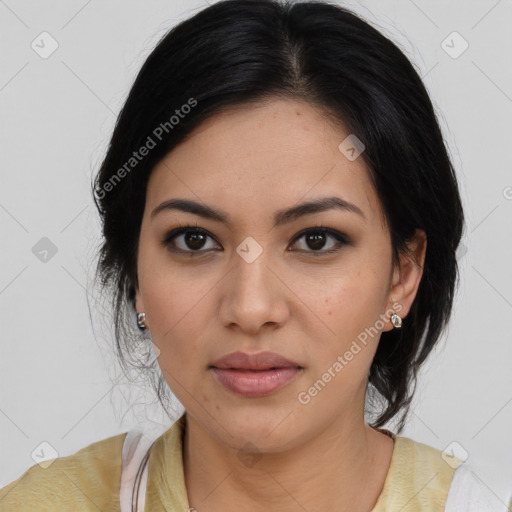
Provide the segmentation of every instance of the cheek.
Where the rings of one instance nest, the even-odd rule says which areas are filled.
[[[318,414],[329,414],[332,408],[343,408],[354,395],[366,387],[367,375],[378,346],[381,329],[375,327],[380,314],[381,298],[379,286],[376,286],[375,277],[363,278],[363,274],[356,273],[331,281],[330,292],[317,302],[321,315],[331,332],[315,339],[315,346],[310,348],[310,359],[309,378],[306,383],[309,387],[303,391],[322,389],[315,401]]]
[[[350,272],[332,274],[327,286],[317,289],[318,296],[316,300],[317,305],[314,310],[329,328],[325,336],[321,336],[317,341],[315,348],[317,355],[316,360],[320,363],[315,367],[317,372],[326,370],[334,363],[339,355],[347,354],[346,359],[350,359],[350,370],[344,373],[361,372],[370,364],[375,352],[383,325],[380,316],[384,311],[386,294],[385,295],[386,278],[380,268],[371,263],[365,264],[362,259],[359,268],[355,268]]]
[[[195,315],[194,310],[197,306],[202,293],[206,293],[200,279],[191,279],[191,271],[186,271],[179,265],[173,263],[167,251],[160,247],[146,233],[146,236],[141,235],[140,247],[138,257],[139,285],[148,320],[153,338],[160,339],[173,335],[173,331],[178,328],[180,323],[189,321],[191,315]]]
[[[386,278],[379,269],[371,265],[362,265],[349,271],[335,275],[333,272],[325,287],[317,289],[318,299],[317,303],[322,315],[330,324],[347,326],[357,325],[366,320],[371,320],[374,316],[379,314],[385,295]]]
[[[160,349],[164,351],[173,346],[173,351],[182,349],[181,345],[185,345],[182,350],[192,351],[197,339],[205,327],[197,320],[207,318],[206,299],[201,300],[205,293],[202,288],[195,290],[194,285],[185,286],[185,284],[175,279],[170,280],[167,278],[155,280],[153,284],[147,281],[148,291],[145,300],[149,324],[153,341]]]
[[[185,369],[197,366],[201,359],[201,345],[206,333],[211,332],[214,327],[209,325],[217,318],[208,297],[215,283],[199,278],[190,279],[190,272],[187,277],[186,273],[177,268],[170,269],[168,264],[164,272],[156,265],[152,265],[145,273],[140,282],[146,313],[153,343],[160,349],[159,365],[174,375],[185,375]]]

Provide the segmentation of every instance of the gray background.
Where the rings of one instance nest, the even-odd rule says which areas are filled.
[[[15,479],[38,460],[30,454],[55,451],[64,457],[89,444],[142,424],[160,433],[171,425],[143,384],[129,384],[113,357],[111,335],[100,313],[105,306],[92,282],[95,249],[99,241],[99,225],[89,189],[91,175],[97,171],[119,110],[142,63],[160,37],[175,24],[207,4],[195,1],[33,1],[0,0],[0,228],[0,304],[1,326],[0,389],[0,488]],[[469,453],[470,461],[479,461],[478,477],[504,502],[512,482],[512,374],[510,370],[512,321],[512,188],[511,157],[512,70],[510,65],[512,4],[510,0],[471,1],[375,0],[345,3],[393,39],[413,61],[424,80],[438,112],[459,178],[468,224],[460,254],[461,280],[450,328],[423,370],[409,423],[404,435],[443,450],[454,441]],[[39,52],[51,49],[49,36],[39,36],[46,30],[58,44],[57,50],[45,59],[31,47],[33,40]],[[93,325],[89,316],[87,295],[92,307]],[[459,56],[465,40],[470,46]]]

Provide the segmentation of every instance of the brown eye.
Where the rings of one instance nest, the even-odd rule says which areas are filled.
[[[316,232],[305,235],[305,240],[308,247],[315,250],[319,250],[323,248],[325,244],[328,237],[325,233],[320,233]]]
[[[350,243],[349,239],[344,235],[338,232],[325,228],[317,227],[312,229],[308,229],[300,233],[294,240],[294,247],[299,246],[298,250],[311,253],[316,256],[328,254],[336,252],[344,245],[349,245]],[[304,242],[301,247],[296,241],[304,238]],[[329,239],[334,241],[329,244]]]
[[[183,235],[183,240],[186,246],[194,250],[198,250],[202,249],[205,243],[207,236],[200,232],[196,231],[189,231]]]
[[[207,241],[209,238],[213,240],[206,230],[197,227],[189,226],[175,229],[168,233],[162,243],[165,246],[169,248],[169,250],[176,252],[187,252],[191,253],[198,252],[206,252],[206,251],[218,248],[218,245],[207,247]]]

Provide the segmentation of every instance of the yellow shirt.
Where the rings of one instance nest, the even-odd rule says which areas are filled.
[[[119,493],[121,473],[121,455],[125,433],[92,444],[69,456],[58,458],[45,469],[37,464],[31,467],[16,480],[0,490],[0,512],[69,512],[119,512]],[[455,468],[462,460],[454,458],[454,463],[448,464],[441,456],[441,451],[408,438],[385,431],[394,438],[395,444],[390,467],[381,493],[377,503],[371,512],[443,512]],[[187,512],[189,508],[183,470],[182,445],[186,414],[184,414],[165,432],[158,438],[152,448],[149,464],[145,511],[150,512]]]

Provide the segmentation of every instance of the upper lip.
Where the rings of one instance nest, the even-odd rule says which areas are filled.
[[[218,368],[229,369],[227,368],[235,369],[258,370],[274,368],[295,367],[302,367],[297,363],[275,352],[267,351],[256,353],[251,353],[238,351],[226,355],[214,362],[211,366]]]

